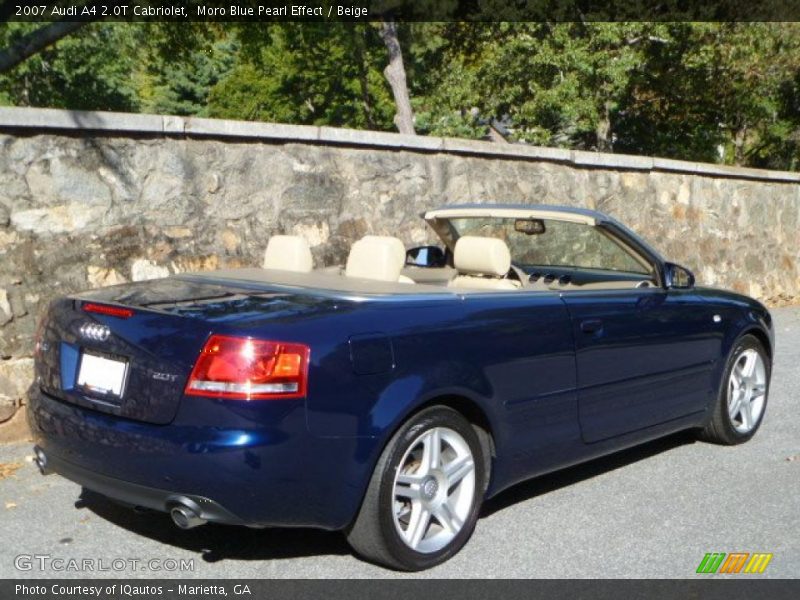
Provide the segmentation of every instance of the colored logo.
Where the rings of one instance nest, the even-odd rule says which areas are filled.
[[[706,553],[697,568],[696,572],[700,574],[735,574],[744,573],[748,574],[763,573],[773,557],[773,553],[748,553],[741,552],[737,553]]]

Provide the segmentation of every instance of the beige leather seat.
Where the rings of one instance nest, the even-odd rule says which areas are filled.
[[[519,281],[505,279],[511,267],[511,258],[509,249],[504,241],[496,238],[469,236],[463,236],[458,239],[454,251],[454,266],[459,274],[449,283],[449,287],[460,288],[503,290],[518,290],[521,286]]]
[[[368,235],[355,242],[351,248],[345,270],[345,276],[349,277],[391,282],[414,283],[410,278],[401,275],[401,271],[405,263],[406,249],[400,239],[390,236],[380,236]]]
[[[264,257],[263,268],[305,273],[310,272],[313,267],[313,260],[309,245],[305,239],[299,236],[281,235],[271,236]]]

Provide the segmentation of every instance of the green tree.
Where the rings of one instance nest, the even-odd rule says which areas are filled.
[[[429,113],[444,110],[448,115],[459,111],[466,126],[480,113],[487,119],[509,117],[513,124],[515,140],[539,144],[601,150],[613,150],[615,118],[630,89],[631,81],[644,66],[647,46],[658,39],[660,25],[646,23],[498,23],[494,24],[452,24],[442,28],[439,34],[449,41],[442,47],[422,50],[433,57],[436,67],[428,76],[426,84],[431,91],[423,111]]]
[[[757,23],[681,23],[670,25],[666,43],[650,49],[646,70],[635,83],[618,127],[621,137],[618,147],[626,151],[722,162],[739,165],[790,167],[797,153],[794,138],[800,121],[794,91],[800,67],[800,28],[795,24]]]
[[[475,63],[479,60],[479,52],[470,33],[481,27],[462,23],[415,23],[404,28],[402,42],[408,50],[406,63],[415,118],[415,126],[418,133],[430,135],[475,138],[482,138],[487,132],[487,125],[481,122],[480,108],[484,108],[477,88]]]
[[[494,118],[509,123],[512,141],[569,148],[632,153],[775,168],[798,169],[800,154],[800,24],[790,23],[403,23],[396,31],[414,115],[410,128],[407,109],[403,125],[422,134],[482,138]],[[8,23],[0,25],[0,47],[15,66],[0,73],[0,103],[82,109],[156,112],[395,131],[396,96],[383,73],[391,58],[381,34],[387,31],[378,24],[334,23],[210,24],[196,23],[121,24],[97,22],[66,32],[35,24]]]
[[[797,24],[750,23],[746,24],[720,23],[512,23],[478,24],[415,25],[410,64],[420,132],[475,137],[484,135],[487,120],[509,117],[515,140],[551,146],[656,155],[744,165],[796,168],[799,132],[800,28]]]
[[[0,100],[8,104],[78,109],[138,111],[139,103],[131,75],[136,67],[136,50],[139,44],[137,30],[124,25],[107,23],[93,23],[81,28],[54,45],[48,46],[7,72],[0,74]],[[8,23],[0,31],[0,45],[4,46],[39,26],[30,24]]]
[[[346,126],[350,127],[391,130],[394,111],[392,97],[380,71],[386,61],[384,48],[372,26],[347,23],[321,24],[282,23],[264,27],[243,26],[239,31],[241,50],[229,75],[213,88],[209,98],[209,112],[212,116],[304,124]]]
[[[30,27],[14,29],[13,27],[9,29],[9,34],[0,45],[0,73],[8,71],[27,59],[63,38],[83,27],[85,22],[58,21]]]
[[[145,64],[138,71],[138,88],[142,110],[149,113],[204,116],[209,116],[209,96],[213,88],[231,72],[238,50],[238,44],[231,34],[222,34],[219,38],[184,50],[181,60],[166,60],[162,52],[150,48]]]
[[[234,48],[212,30],[202,24],[162,23],[157,24],[92,22],[33,54],[8,71],[0,74],[0,102],[13,105],[64,108],[80,110],[154,111],[182,114],[199,114],[205,109],[207,93],[233,61]],[[37,24],[7,23],[0,26],[0,47],[13,47],[17,41],[42,28]]]

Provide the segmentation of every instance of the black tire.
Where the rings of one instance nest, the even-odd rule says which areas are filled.
[[[418,571],[430,568],[449,559],[463,547],[473,532],[480,510],[489,475],[485,453],[475,429],[461,414],[447,407],[435,406],[424,410],[411,417],[395,434],[387,444],[377,463],[358,514],[355,521],[347,533],[347,540],[356,553],[368,560],[394,569],[406,571]],[[405,542],[398,531],[394,521],[395,500],[394,491],[395,477],[408,450],[421,435],[435,428],[447,428],[459,434],[467,444],[472,455],[475,475],[475,490],[471,506],[462,527],[449,543],[439,550],[427,553],[418,552]]]
[[[748,334],[741,337],[733,346],[728,358],[723,376],[720,383],[717,397],[708,422],[704,428],[699,432],[698,437],[704,441],[724,445],[734,445],[744,443],[753,437],[760,427],[766,412],[771,374],[771,363],[768,354],[760,341],[752,335]],[[762,409],[751,430],[745,433],[737,431],[728,410],[729,384],[732,370],[746,350],[755,350],[760,356],[764,364],[766,372],[766,385]]]

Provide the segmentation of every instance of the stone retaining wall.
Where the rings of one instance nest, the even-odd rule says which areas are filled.
[[[440,204],[471,201],[488,202],[553,203],[590,207],[612,214],[651,241],[665,256],[694,270],[700,284],[733,288],[774,305],[800,301],[800,175],[651,158],[337,129],[153,116],[0,107],[0,422],[10,419],[18,409],[31,376],[31,351],[36,319],[50,297],[83,289],[197,269],[259,265],[269,236],[275,233],[298,233],[309,239],[318,266],[344,261],[351,242],[367,233],[398,235],[410,246],[431,240],[418,214]]]

